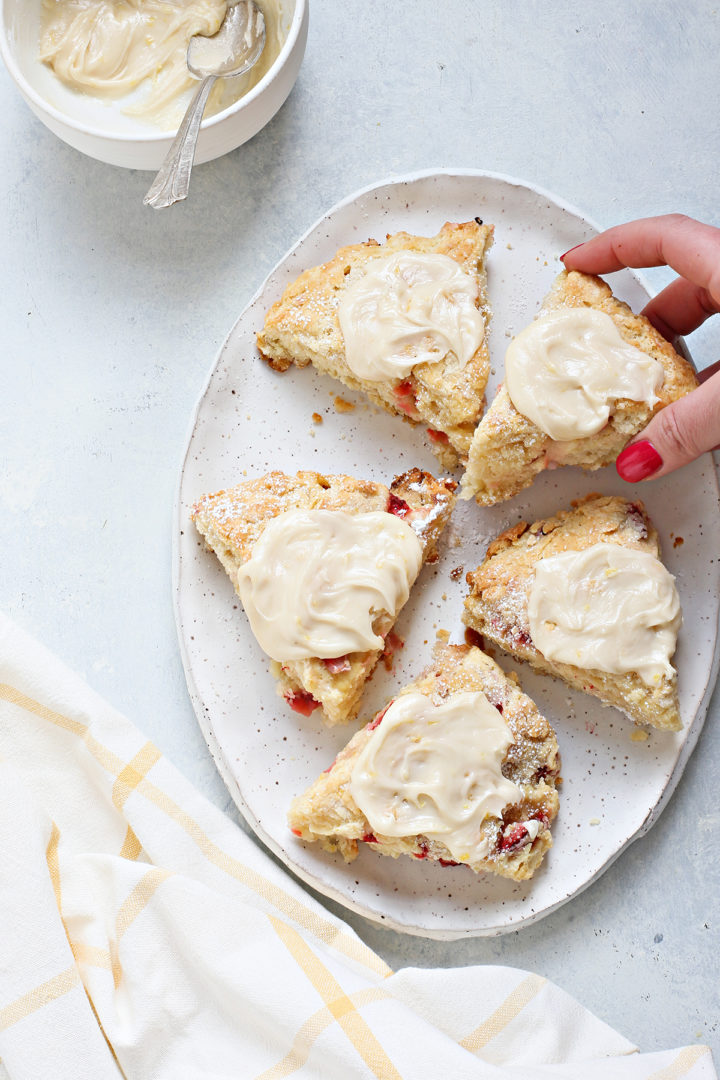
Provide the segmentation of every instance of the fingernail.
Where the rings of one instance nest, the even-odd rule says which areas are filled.
[[[630,445],[623,450],[616,460],[617,471],[622,479],[631,483],[642,481],[657,472],[664,464],[661,456],[649,440],[643,440]]]
[[[560,256],[561,261],[565,259],[570,253],[578,249],[583,244],[578,244],[573,247]]]

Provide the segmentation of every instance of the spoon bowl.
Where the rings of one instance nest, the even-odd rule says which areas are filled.
[[[110,100],[68,88],[39,57],[38,48],[45,8],[42,0],[0,0],[0,53],[15,88],[27,104],[27,113],[18,112],[17,122],[36,128],[40,145],[52,155],[50,139],[36,126],[36,119],[66,145],[91,158],[127,170],[149,170],[148,176],[129,181],[146,189],[165,158],[179,126],[153,122],[127,111],[127,102],[122,98]],[[302,66],[309,22],[309,0],[257,0],[265,15],[267,39],[263,55],[247,75],[223,81],[228,93],[224,94],[217,113],[206,109],[197,144],[194,166],[223,157],[254,137],[271,121],[293,90]],[[88,163],[65,153],[58,145],[52,167],[82,174]]]
[[[229,3],[225,18],[220,28],[213,36],[195,35],[189,41],[187,52],[187,65],[190,73],[200,79],[211,77],[232,77],[244,74],[257,62],[264,48],[266,37],[264,15],[252,0],[237,0]]]
[[[221,27],[214,36],[196,35],[190,39],[187,52],[187,65],[190,72],[201,81],[183,119],[165,160],[143,201],[154,208],[165,208],[187,197],[199,130],[209,94],[217,78],[238,76],[246,73],[257,61],[262,53],[266,38],[264,16],[253,0],[231,0]]]

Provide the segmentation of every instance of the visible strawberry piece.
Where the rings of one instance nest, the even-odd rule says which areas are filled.
[[[404,647],[404,640],[398,635],[394,631],[390,631],[385,638],[385,644],[382,656],[382,660],[387,671],[392,670],[392,658],[395,652]]]
[[[635,530],[639,539],[646,539],[648,535],[647,525],[642,510],[634,503],[629,503],[627,509],[627,516]]]
[[[362,843],[378,843],[377,838],[371,833],[367,833],[360,838]]]
[[[441,866],[446,867],[452,867],[461,865],[460,863],[452,860],[448,860],[440,858],[437,860]]]
[[[291,832],[297,836],[301,838],[302,834],[301,830],[292,827]]]
[[[320,704],[312,695],[305,691],[291,689],[284,692],[283,696],[291,708],[295,711],[305,716],[309,716]]]
[[[524,824],[518,822],[511,825],[506,828],[500,839],[499,846],[501,851],[507,852],[511,852],[518,849],[528,842],[529,838],[528,830]]]
[[[337,674],[348,671],[351,669],[350,661],[347,655],[334,658],[326,658],[322,661],[331,674]]]
[[[417,409],[414,385],[410,380],[406,380],[397,385],[393,391],[396,407],[405,414],[414,419],[419,419],[420,415]]]
[[[415,858],[420,859],[427,859],[429,850],[428,845],[425,841],[420,841],[418,845],[420,851],[412,853]]]
[[[373,731],[378,727],[382,720],[389,707],[389,704],[379,713],[376,716],[367,726],[367,731]]]
[[[403,500],[391,493],[389,496],[388,501],[387,512],[404,519],[411,512],[411,507]]]
[[[442,444],[449,444],[449,437],[445,432],[430,428],[428,428],[428,435],[431,441]]]
[[[496,616],[491,621],[491,625],[493,630],[500,635],[509,638],[513,647],[521,647],[531,643],[530,635],[524,628],[516,625],[508,626],[501,618]]]

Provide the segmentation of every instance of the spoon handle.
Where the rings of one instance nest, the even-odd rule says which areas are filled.
[[[166,207],[186,198],[190,184],[190,178],[201,121],[210,91],[218,76],[209,75],[200,83],[180,125],[176,136],[156,177],[143,200],[144,205],[160,208]]]

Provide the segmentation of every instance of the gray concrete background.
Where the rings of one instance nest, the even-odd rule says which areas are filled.
[[[206,795],[238,820],[204,745],[187,696],[174,628],[170,583],[171,515],[177,475],[192,409],[221,340],[262,279],[295,239],[338,198],[388,176],[437,167],[477,168],[515,175],[551,190],[604,225],[675,209],[719,225],[717,183],[720,148],[717,108],[720,9],[712,3],[545,3],[515,0],[312,0],[308,49],[296,88],[279,114],[249,145],[197,170],[188,202],[156,214],[140,205],[150,177],[93,162],[61,143],[31,115],[4,70],[0,70],[3,351],[0,427],[0,605],[136,722]],[[394,934],[353,915],[347,920],[393,967],[498,963],[527,968],[551,978],[646,1051],[700,1041],[718,1050],[718,951],[720,700],[716,697],[700,742],[670,805],[649,835],[631,847],[590,890],[536,926],[499,938],[440,943]],[[720,319],[689,340],[699,366],[720,357]],[[671,276],[661,269],[648,275],[657,289]]]

